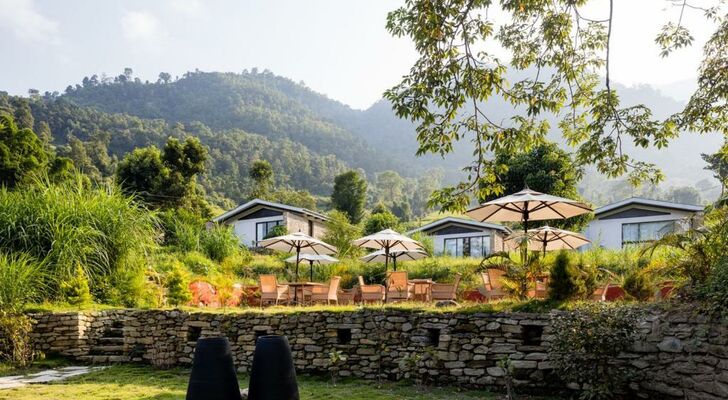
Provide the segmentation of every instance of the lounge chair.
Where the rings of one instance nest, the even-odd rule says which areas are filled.
[[[275,275],[260,275],[259,278],[261,294],[260,304],[262,309],[265,302],[273,302],[277,306],[280,302],[287,303],[291,300],[290,299],[289,285],[279,284],[277,283],[277,279]]]
[[[381,285],[376,284],[370,285],[365,284],[362,276],[358,276],[359,285],[359,289],[360,299],[362,303],[371,302],[382,302],[385,297],[385,287]]]
[[[431,294],[433,301],[444,300],[450,300],[455,301],[457,296],[457,290],[459,283],[461,279],[461,274],[457,273],[454,280],[452,284],[438,283],[432,283]]]
[[[480,274],[483,282],[483,286],[477,290],[489,301],[500,299],[506,296],[505,292],[502,288],[501,278],[505,275],[505,271],[494,269],[488,269]]]
[[[393,271],[389,273],[387,280],[387,290],[386,301],[389,302],[403,301],[411,298],[414,288],[414,284],[408,281],[408,275],[406,271]]]
[[[621,299],[625,297],[626,293],[622,287],[618,285],[609,283],[604,286],[605,287],[597,288],[594,292],[591,297],[592,300],[599,301],[613,301]]]
[[[337,276],[333,276],[330,281],[328,286],[313,286],[310,299],[312,303],[321,302],[325,302],[328,304],[334,303],[339,305],[338,297],[338,293],[339,285],[341,277]]]

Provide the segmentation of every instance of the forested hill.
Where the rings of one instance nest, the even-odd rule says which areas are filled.
[[[330,99],[288,79],[268,73],[247,72],[241,73],[191,72],[176,80],[162,80],[152,83],[146,83],[121,76],[110,82],[101,82],[95,77],[85,78],[82,84],[68,90],[62,97],[76,104],[112,113],[124,113],[142,118],[163,119],[169,122],[191,123],[197,121],[204,124],[214,131],[238,129],[264,136],[272,140],[287,139],[300,144],[322,156],[332,154],[353,168],[361,168],[370,173],[391,169],[403,170],[394,156],[390,158],[386,152],[376,151],[363,139],[366,135],[352,133],[340,122],[354,119],[359,112]]]

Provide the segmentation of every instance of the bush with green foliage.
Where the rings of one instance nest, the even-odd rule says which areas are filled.
[[[28,315],[10,313],[5,310],[0,310],[0,361],[8,362],[15,367],[22,368],[29,366],[38,354],[34,350],[31,340],[31,335],[33,328],[32,320]]]
[[[218,264],[208,258],[204,254],[194,251],[185,254],[182,259],[183,264],[194,274],[204,276],[208,276],[218,271]]]
[[[0,252],[0,310],[13,314],[21,312],[27,303],[37,300],[41,297],[44,290],[42,272],[44,268],[32,258],[26,254],[21,253],[8,255]]]
[[[380,212],[370,214],[366,219],[364,224],[363,235],[369,235],[385,229],[400,230],[400,221],[395,215],[388,210],[385,209]]]
[[[169,209],[159,213],[159,217],[164,235],[164,245],[176,247],[179,251],[195,251],[200,249],[200,243],[202,230],[205,222],[203,218],[185,209]]]
[[[630,376],[630,369],[613,365],[620,353],[630,348],[638,332],[638,322],[641,314],[639,310],[633,307],[598,303],[587,303],[571,311],[554,314],[552,321],[553,337],[549,351],[549,359],[553,365],[555,373],[566,383],[577,383],[582,391],[581,399],[614,399],[623,393]]]
[[[640,269],[634,269],[625,276],[621,286],[629,296],[637,300],[644,301],[649,299],[654,294],[653,285],[646,272]]]
[[[166,298],[168,304],[175,306],[188,303],[192,297],[189,288],[189,278],[181,266],[177,265],[168,273],[164,282],[164,285],[166,289]]]
[[[710,307],[713,312],[723,316],[728,315],[728,257],[724,257],[713,267],[711,273],[706,282],[697,288],[696,293],[698,298],[707,301]]]
[[[348,216],[345,212],[337,210],[333,210],[328,213],[328,219],[326,222],[326,232],[322,240],[336,247],[338,250],[337,256],[340,258],[348,257],[355,258],[361,254],[361,249],[353,245],[352,241],[360,237],[362,233],[361,228],[357,225],[351,224]]]
[[[560,252],[551,267],[549,283],[549,291],[548,295],[551,300],[558,301],[562,301],[574,298],[578,292],[577,273],[572,265],[568,255],[564,252]]]
[[[240,248],[239,240],[233,231],[232,227],[228,225],[216,225],[203,231],[200,240],[200,245],[204,253],[211,259],[215,261],[220,262],[227,257],[234,255]]]
[[[88,304],[92,300],[87,276],[80,264],[77,264],[74,275],[60,282],[61,297],[68,303],[79,307]]]

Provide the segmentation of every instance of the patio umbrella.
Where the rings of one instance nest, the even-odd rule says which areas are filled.
[[[528,230],[528,234],[518,233],[510,236],[505,240],[510,243],[521,243],[524,239],[528,241],[527,246],[529,250],[542,250],[545,256],[546,251],[569,249],[575,249],[591,242],[581,234],[548,226],[544,226],[539,228]]]
[[[393,268],[396,272],[396,263],[398,259],[407,260],[415,260],[425,258],[429,255],[425,251],[421,250],[393,250],[395,251],[390,251],[389,256],[393,261]],[[360,258],[366,262],[379,262],[386,261],[385,254],[384,250],[378,250]]]
[[[523,222],[524,232],[528,232],[528,221],[537,220],[566,219],[593,211],[591,207],[578,201],[561,197],[546,194],[531,190],[527,186],[522,191],[486,202],[467,211],[467,215],[476,220],[483,222],[487,221],[506,222]]]
[[[335,258],[328,255],[320,254],[308,254],[304,253],[300,254],[299,261],[308,261],[310,265],[310,280],[313,281],[313,265],[316,264],[321,265],[335,263],[339,261],[339,260]],[[284,261],[291,263],[296,263],[296,256],[291,256]]]
[[[355,246],[380,250],[384,251],[385,273],[388,267],[388,263],[391,251],[404,251],[419,250],[423,251],[421,244],[415,240],[401,234],[390,229],[386,229],[379,232],[357,239],[352,242]]]
[[[327,255],[336,253],[337,249],[333,246],[303,233],[299,232],[266,239],[258,242],[259,247],[282,251],[289,253],[296,253],[296,259],[295,280],[298,281],[298,273],[301,253],[308,254],[323,254]],[[294,302],[297,296],[297,291],[294,291]]]

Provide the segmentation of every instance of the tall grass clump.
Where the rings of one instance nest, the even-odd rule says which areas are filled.
[[[44,289],[43,284],[43,273],[41,265],[29,255],[21,253],[11,255],[0,253],[0,310],[13,314],[21,312],[26,304],[37,300]]]
[[[204,231],[201,236],[200,244],[202,249],[207,256],[214,261],[221,262],[226,258],[234,255],[239,251],[240,247],[239,240],[230,226],[220,225],[216,225],[211,228]]]
[[[145,254],[154,243],[157,236],[157,219],[153,213],[140,206],[130,197],[123,195],[116,186],[106,185],[92,187],[80,176],[63,183],[52,183],[41,180],[23,190],[11,191],[0,187],[0,248],[16,253],[25,253],[44,263],[43,279],[49,291],[44,292],[44,299],[58,298],[60,282],[73,278],[76,273],[76,266],[80,265],[88,279],[93,293],[104,279],[126,269],[129,258]]]

